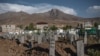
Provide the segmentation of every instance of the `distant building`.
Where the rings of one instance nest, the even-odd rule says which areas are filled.
[[[39,22],[36,24],[36,28],[39,29],[43,30],[44,28],[48,28],[48,23],[44,22]]]
[[[11,32],[15,31],[16,26],[14,25],[1,25],[2,31],[3,32]]]
[[[84,24],[84,28],[87,29],[91,29],[93,26],[91,22],[85,22]]]
[[[62,24],[56,24],[55,26],[58,28],[62,28],[66,25]]]
[[[1,29],[3,30],[0,31],[5,32],[18,32],[23,31],[19,28],[15,26],[17,25],[1,25]]]

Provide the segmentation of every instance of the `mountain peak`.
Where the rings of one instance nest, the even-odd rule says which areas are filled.
[[[54,8],[49,11],[50,16],[55,17],[53,18],[57,18],[58,17],[60,13],[64,13],[59,10]]]
[[[53,11],[55,12],[56,11],[61,11],[58,9],[54,8],[50,10]]]

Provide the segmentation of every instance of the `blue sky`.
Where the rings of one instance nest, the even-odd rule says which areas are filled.
[[[0,0],[0,11],[1,13],[9,11],[13,10],[11,11],[20,11],[20,10],[30,13],[40,13],[45,12],[51,9],[51,8],[55,8],[59,9],[64,12],[70,14],[82,17],[100,17],[100,0]],[[26,9],[28,10],[25,10]]]

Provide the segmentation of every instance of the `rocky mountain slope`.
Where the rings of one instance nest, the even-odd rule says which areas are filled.
[[[0,24],[19,24],[26,25],[30,23],[32,23],[36,24],[38,22],[42,22],[40,21],[46,22],[50,24],[75,24],[83,22],[84,20],[87,21],[93,20],[94,21],[100,22],[100,17],[96,18],[97,19],[93,18],[91,19],[79,17],[77,16],[66,14],[63,12],[57,9],[53,9],[49,11],[44,13],[28,14],[27,13],[20,11],[22,12],[9,12],[1,14],[0,15]]]

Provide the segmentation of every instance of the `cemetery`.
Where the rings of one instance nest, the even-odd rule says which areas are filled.
[[[98,28],[94,28],[88,29],[82,28],[78,29],[74,28],[69,28],[65,30],[65,28],[63,29],[59,29],[55,26],[51,26],[53,27],[43,29],[43,28],[42,26],[42,30],[36,29],[38,30],[25,30],[21,32],[19,32],[19,34],[11,32],[7,32],[0,34],[0,40],[2,44],[2,41],[7,41],[11,42],[9,43],[14,42],[13,46],[14,44],[16,48],[14,50],[12,51],[8,51],[12,53],[14,52],[16,53],[16,51],[13,51],[15,50],[16,50],[17,47],[20,48],[24,47],[24,48],[20,55],[25,56],[88,56],[92,54],[90,50],[92,49],[88,47],[96,44],[100,45],[100,39],[99,37],[100,33],[100,29]],[[6,56],[10,56],[12,55],[16,56],[16,54],[9,54],[9,55]],[[98,51],[99,53],[100,50],[100,48],[95,51]],[[91,48],[94,50],[96,49]],[[7,51],[6,53],[8,53]]]

